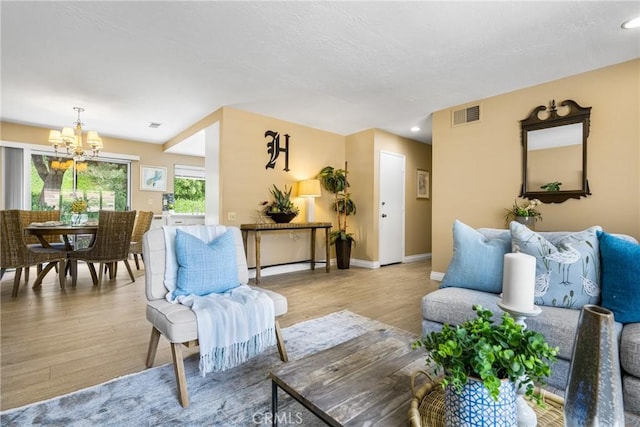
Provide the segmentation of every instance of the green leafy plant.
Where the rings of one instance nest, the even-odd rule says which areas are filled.
[[[344,169],[335,169],[330,166],[324,167],[317,176],[322,186],[328,191],[334,195],[334,199],[331,205],[331,210],[336,211],[338,230],[332,230],[330,235],[331,243],[333,243],[337,240],[347,240],[355,242],[353,234],[347,232],[347,217],[356,214],[357,209],[355,202],[351,199],[351,195],[348,190],[350,185],[347,179],[348,172],[347,167],[347,161]]]
[[[518,205],[517,201],[513,200],[515,201],[511,209],[504,208],[507,212],[505,216],[505,223],[508,225],[510,221],[515,220],[515,217],[532,217],[536,220],[542,220],[542,215],[536,208],[541,203],[538,199],[534,199],[522,205]]]
[[[555,362],[558,348],[549,346],[543,335],[517,324],[510,314],[504,313],[500,324],[495,324],[491,319],[494,313],[477,304],[473,308],[477,317],[458,326],[444,325],[441,331],[431,333],[413,343],[413,348],[423,348],[427,354],[427,364],[434,362],[438,370],[444,369],[443,386],[451,385],[457,392],[461,392],[469,377],[480,379],[493,399],[498,400],[500,381],[506,379],[526,387],[525,395],[542,405],[542,396],[534,390],[534,383],[545,385],[545,379],[551,375],[550,365]]]
[[[299,209],[291,200],[292,187],[288,188],[285,184],[284,190],[280,190],[275,184],[269,190],[273,199],[271,203],[266,202],[264,212],[266,215],[278,213],[289,214],[299,214]]]
[[[545,190],[548,191],[560,191],[560,187],[562,184],[561,182],[555,181],[554,181],[541,186],[540,188]]]

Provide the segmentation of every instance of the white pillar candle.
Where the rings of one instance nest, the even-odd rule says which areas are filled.
[[[532,312],[534,308],[535,275],[536,265],[536,258],[527,254],[519,253],[509,253],[504,255],[503,283],[502,294],[502,303],[506,306],[520,312]]]

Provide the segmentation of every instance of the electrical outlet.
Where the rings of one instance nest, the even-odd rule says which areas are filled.
[[[235,221],[236,219],[236,212],[228,212],[228,220],[231,221]]]

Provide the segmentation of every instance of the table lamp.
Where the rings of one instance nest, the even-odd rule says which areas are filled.
[[[321,188],[319,180],[315,179],[311,179],[307,180],[301,181],[298,184],[298,197],[306,198],[306,222],[315,222],[315,198],[321,196]]]

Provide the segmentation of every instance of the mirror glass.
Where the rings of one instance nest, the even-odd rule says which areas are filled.
[[[523,165],[523,181],[521,197],[540,200],[544,202],[562,202],[570,198],[580,198],[590,194],[586,174],[586,144],[589,127],[590,108],[583,108],[573,101],[567,100],[559,105],[568,113],[560,115],[553,101],[547,113],[542,118],[540,113],[547,110],[545,106],[536,107],[528,118],[522,121]]]

